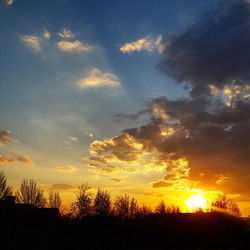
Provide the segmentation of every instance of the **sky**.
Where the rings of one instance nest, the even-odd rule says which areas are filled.
[[[163,199],[169,204],[176,204],[185,210],[185,200],[193,194],[202,193],[210,202],[219,193],[224,192],[237,201],[244,215],[248,215],[250,210],[249,122],[250,62],[250,8],[247,1],[151,0],[122,1],[38,0],[0,0],[0,52],[0,170],[4,171],[10,184],[17,189],[23,179],[34,179],[47,193],[51,190],[60,191],[65,205],[74,200],[77,186],[87,182],[95,190],[99,187],[107,189],[113,197],[127,193],[136,198],[142,203],[153,206]]]

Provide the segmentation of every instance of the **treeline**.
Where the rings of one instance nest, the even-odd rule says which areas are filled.
[[[62,215],[71,218],[81,219],[87,216],[116,216],[120,218],[131,218],[144,217],[154,212],[159,214],[176,213],[181,213],[180,207],[173,205],[166,205],[164,201],[160,201],[158,205],[154,209],[144,204],[140,206],[136,199],[126,194],[123,196],[118,196],[112,203],[110,193],[107,191],[100,188],[99,187],[95,195],[91,190],[91,188],[88,184],[84,184],[78,187],[78,191],[76,193],[76,201],[71,204],[70,209],[67,213],[62,208],[62,200],[59,192],[50,191],[49,196],[46,198],[43,190],[39,188],[35,181],[31,180],[23,180],[21,184],[20,189],[13,193],[13,188],[7,184],[6,178],[3,172],[0,172],[0,199],[4,199],[6,196],[15,195],[17,204],[18,203],[32,204],[40,208],[44,207],[53,208],[58,208],[61,214]],[[227,211],[236,216],[241,216],[240,210],[236,202],[225,195],[221,195],[211,204],[212,209],[205,211],[210,212],[219,210],[222,211]],[[200,213],[204,211],[200,208],[192,212]]]

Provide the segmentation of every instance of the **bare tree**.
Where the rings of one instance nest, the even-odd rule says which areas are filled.
[[[155,212],[161,214],[165,214],[166,212],[166,206],[163,200],[161,200],[157,206],[156,205]]]
[[[212,206],[219,208],[224,209],[226,210],[227,208],[228,200],[225,194],[221,194],[223,195],[218,195],[217,199],[215,200],[217,201],[212,202]]]
[[[234,215],[240,217],[241,215],[241,213],[237,203],[232,199],[229,198],[224,194],[218,196],[216,201],[212,202],[212,206],[215,207],[222,209],[227,210]]]
[[[76,192],[77,198],[76,202],[73,203],[71,207],[71,211],[73,215],[79,218],[83,218],[83,217],[91,214],[91,206],[92,198],[93,194],[90,192],[88,191],[92,188],[88,184],[84,184],[78,187],[79,189],[77,194]]]
[[[152,213],[152,208],[147,206],[143,204],[139,209],[139,214],[137,214],[141,217],[143,217],[147,216]]]
[[[126,193],[124,197],[120,196],[118,196],[114,204],[114,208],[116,215],[117,215],[122,218],[125,218],[129,216],[129,194],[128,196]]]
[[[35,205],[40,208],[41,207],[45,207],[46,203],[46,199],[44,195],[44,191],[39,188],[34,180],[23,180],[21,184],[20,190],[16,191],[16,198],[18,203],[22,203],[31,204]]]
[[[138,204],[134,197],[133,197],[130,202],[129,211],[129,216],[133,218],[136,217],[137,213],[138,215],[139,209]]]
[[[51,191],[49,194],[49,207],[52,208],[56,208],[60,209],[62,201],[61,202],[61,198],[59,192],[55,192]]]
[[[7,182],[6,177],[3,171],[0,171],[0,200],[2,200],[7,196],[12,195],[12,187],[7,185]]]
[[[95,215],[109,215],[111,210],[111,199],[110,195],[108,191],[102,190],[99,187],[94,201],[94,211]]]

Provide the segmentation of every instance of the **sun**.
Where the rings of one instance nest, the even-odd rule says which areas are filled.
[[[200,195],[194,195],[192,196],[187,200],[186,201],[187,206],[190,211],[194,211],[199,209],[202,208],[200,209],[205,209],[207,204],[206,198],[204,196]]]

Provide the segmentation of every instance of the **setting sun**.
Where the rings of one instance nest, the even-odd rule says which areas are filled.
[[[196,210],[200,208],[205,209],[205,208],[207,204],[206,198],[204,196],[200,195],[194,195],[192,196],[187,200],[186,201],[187,206],[190,211],[192,211]]]

